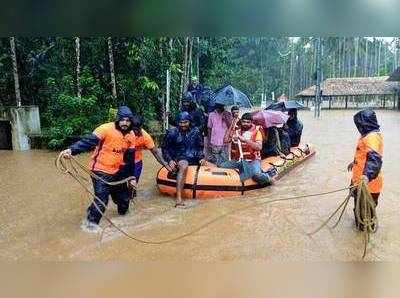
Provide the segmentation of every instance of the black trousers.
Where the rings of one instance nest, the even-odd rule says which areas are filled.
[[[110,194],[113,201],[117,206],[118,214],[122,215],[126,214],[129,208],[130,195],[127,183],[119,184],[121,185],[111,186],[99,180],[92,178],[94,192],[98,199],[95,198],[91,205],[87,208],[87,220],[94,223],[98,224],[105,210],[105,206],[107,206]],[[107,174],[102,172],[94,171],[95,174],[100,177],[104,180],[108,182],[116,181],[124,179],[126,175],[121,175],[118,173],[114,175]],[[96,208],[96,204],[101,211],[101,212]]]

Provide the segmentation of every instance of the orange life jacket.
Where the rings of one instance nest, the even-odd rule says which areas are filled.
[[[352,171],[352,184],[356,184],[359,183],[363,174],[366,162],[367,157],[367,153],[372,150],[376,152],[381,156],[383,155],[383,135],[379,132],[372,132],[364,136],[359,138],[355,152],[354,163]],[[380,171],[377,177],[369,182],[367,186],[371,193],[380,193],[382,189],[383,183],[383,178],[382,171]]]
[[[132,130],[124,136],[115,126],[115,122],[111,122],[102,125],[95,129],[94,133],[100,140],[99,144],[96,147],[91,157],[91,161],[90,166],[93,171],[101,171],[110,174],[115,174],[124,164],[124,154],[126,150],[135,148],[135,136]]]
[[[251,161],[257,159],[261,159],[260,151],[259,150],[255,150],[249,145],[243,142],[241,142],[243,154],[243,159],[246,160]],[[255,142],[256,140],[257,133],[259,133],[259,129],[253,124],[251,128],[249,130],[243,131],[241,129],[237,129],[236,132],[240,135],[251,141]],[[238,143],[234,142],[232,142],[232,146],[231,153],[232,158],[238,160],[240,157],[240,153],[238,145]]]

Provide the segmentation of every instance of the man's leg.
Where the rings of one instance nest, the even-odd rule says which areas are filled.
[[[129,209],[129,205],[130,197],[129,190],[127,184],[128,183],[122,183],[124,184],[113,186],[111,188],[111,196],[113,201],[117,206],[117,210],[119,215],[125,215]]]
[[[90,223],[100,224],[99,223],[102,216],[108,203],[108,199],[110,192],[109,186],[105,183],[99,180],[92,178],[93,188],[94,188],[94,192],[97,198],[94,198],[92,204],[88,207],[87,212],[87,221]],[[96,175],[100,176],[104,180],[108,181],[109,176],[101,173],[96,172]]]
[[[263,172],[262,173],[260,160],[255,160],[249,163],[249,167],[251,168],[252,174],[252,179],[260,185],[266,185],[271,182],[269,181],[271,180],[269,176],[266,172]]]
[[[135,165],[134,175],[135,175],[137,183],[139,182],[139,178],[140,178],[143,166],[143,163],[141,159],[140,161],[136,162]]]
[[[185,183],[188,166],[189,164],[187,160],[181,160],[179,161],[178,162],[178,167],[179,169],[176,181],[177,181],[177,202],[176,200],[177,205],[181,205],[183,203],[182,200],[181,194],[184,187],[184,183]]]

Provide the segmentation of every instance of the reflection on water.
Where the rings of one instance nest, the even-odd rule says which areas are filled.
[[[362,252],[362,236],[354,229],[351,206],[347,211],[340,225],[334,230],[324,229],[312,237],[305,235],[320,224],[346,194],[342,193],[293,201],[279,202],[244,210],[230,215],[191,236],[175,242],[163,245],[147,245],[134,242],[122,236],[103,221],[104,232],[102,236],[83,233],[79,227],[89,201],[88,195],[70,178],[59,174],[53,165],[57,153],[44,151],[16,152],[0,151],[0,190],[0,255],[1,259],[80,260],[102,259],[151,260],[270,260],[274,261],[293,260],[307,261],[322,260],[358,260]],[[141,179],[138,199],[127,216],[119,217],[114,206],[111,202],[108,213],[118,225],[141,238],[148,240],[168,239],[189,231],[233,209],[246,206],[255,200],[331,190],[347,186],[350,176],[345,170],[348,162],[352,160],[357,133],[352,121],[353,111],[323,111],[321,119],[313,119],[313,112],[300,112],[305,127],[304,140],[314,143],[317,149],[315,157],[296,168],[282,179],[273,188],[255,191],[250,197],[210,200],[186,210],[173,210],[171,199],[160,195],[157,191],[154,179],[158,166],[150,154],[145,154],[143,175]],[[400,113],[388,111],[377,111],[385,139],[384,166],[385,185],[378,210],[379,232],[372,236],[366,260],[400,260],[400,219],[398,215],[400,190],[397,185],[400,172],[398,158],[400,147]],[[87,155],[82,155],[80,160],[87,161]]]

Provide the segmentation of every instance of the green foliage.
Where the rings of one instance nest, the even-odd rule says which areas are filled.
[[[112,39],[118,99],[114,100],[111,95],[110,67],[107,41],[106,37],[80,38],[80,82],[82,89],[82,97],[77,96],[75,39],[71,37],[48,37],[46,38],[16,38],[17,57],[22,99],[24,105],[37,104],[41,112],[41,122],[49,148],[60,148],[72,140],[92,131],[98,125],[107,121],[114,121],[116,108],[121,104],[126,104],[143,117],[148,127],[161,129],[159,124],[164,120],[162,110],[164,103],[166,90],[166,72],[168,68],[171,72],[171,95],[170,110],[173,115],[178,109],[181,89],[181,78],[184,71],[184,56],[185,38],[181,37],[170,38],[126,37]],[[293,94],[315,83],[314,39],[310,37],[302,37],[293,42],[287,37],[232,37],[199,38],[200,43],[194,42],[190,77],[197,74],[197,56],[199,60],[199,82],[214,89],[230,84],[246,93],[256,105],[264,92],[268,98],[273,91],[277,97],[282,93]],[[371,38],[360,38],[358,44],[358,57],[355,38],[346,38],[328,37],[323,39],[324,57],[322,64],[324,78],[338,76],[386,75],[390,73],[396,61],[394,49],[400,47],[399,43],[390,45]],[[0,38],[0,105],[15,105],[14,86],[9,38]]]

